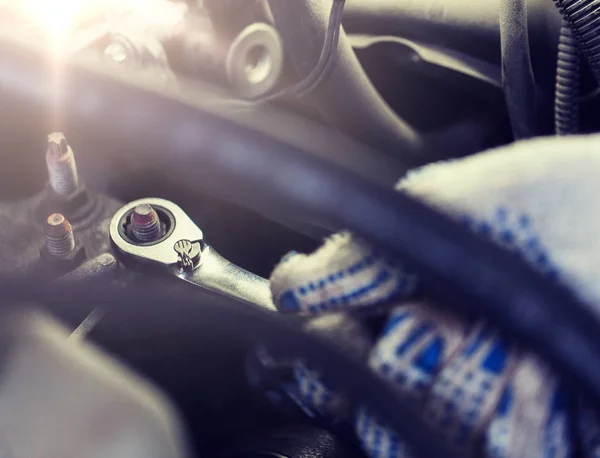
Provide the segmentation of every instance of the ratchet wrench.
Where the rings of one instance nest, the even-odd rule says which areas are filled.
[[[110,224],[110,237],[119,256],[133,260],[137,266],[157,267],[161,270],[194,285],[247,302],[272,311],[276,310],[272,300],[269,281],[243,269],[224,258],[211,246],[204,241],[203,232],[179,206],[167,200],[155,198],[146,198],[129,203],[116,212]],[[156,240],[140,242],[133,237],[128,229],[134,209],[141,205],[148,205],[155,210],[160,220],[161,232]]]

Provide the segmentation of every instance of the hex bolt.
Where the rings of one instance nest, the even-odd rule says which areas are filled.
[[[145,243],[153,242],[157,240],[161,237],[161,225],[159,217],[156,211],[147,203],[136,206],[131,216],[131,231],[135,239],[140,242]]]
[[[44,232],[47,250],[49,255],[56,257],[64,257],[70,254],[75,248],[76,244],[72,228],[67,219],[62,214],[56,213],[48,217],[44,228]]]
[[[48,135],[48,145],[46,155],[46,160],[48,171],[50,184],[55,193],[61,196],[72,196],[79,188],[79,179],[74,154],[63,133],[56,132]]]

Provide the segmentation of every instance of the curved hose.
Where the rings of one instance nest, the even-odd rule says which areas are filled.
[[[360,400],[403,435],[416,456],[424,458],[459,458],[458,453],[445,447],[442,436],[416,414],[411,405],[396,392],[395,388],[371,371],[362,360],[326,339],[307,332],[295,321],[276,313],[269,313],[227,297],[196,289],[193,296],[166,291],[158,286],[148,285],[123,289],[102,281],[84,281],[67,285],[48,284],[42,281],[23,281],[1,277],[0,290],[3,300],[0,304],[0,317],[14,304],[61,304],[62,309],[79,310],[82,303],[100,307],[108,313],[107,325],[100,325],[91,332],[90,339],[108,346],[114,352],[124,348],[129,348],[137,342],[149,342],[172,331],[187,342],[197,342],[200,348],[206,328],[216,331],[211,335],[220,335],[222,347],[216,346],[215,354],[232,343],[254,345],[258,342],[273,349],[283,358],[307,360],[324,376],[327,382],[344,388],[346,394]],[[2,365],[5,361],[0,360],[0,370],[11,370]],[[8,344],[3,339],[3,353]]]
[[[579,53],[576,42],[572,34],[570,26],[564,21],[561,27],[558,50],[555,96],[555,133],[560,136],[578,133],[579,121],[578,100],[580,81],[579,71],[580,69],[580,60]]]
[[[573,35],[578,44],[580,50],[587,60],[594,76],[600,85],[600,22],[599,18],[600,10],[600,0],[554,0],[555,5],[557,6],[566,22],[570,25]]]
[[[340,27],[337,47],[332,57],[334,64],[313,89],[312,96],[315,106],[329,122],[352,134],[356,138],[385,152],[403,153],[403,159],[414,164],[426,163],[426,158],[422,157],[422,141],[419,134],[390,108],[374,87],[359,62],[343,29]],[[319,61],[330,23],[330,3],[324,0],[300,1],[292,1],[270,0],[270,6],[275,24],[283,39],[287,54],[301,79],[307,77],[313,70]]]

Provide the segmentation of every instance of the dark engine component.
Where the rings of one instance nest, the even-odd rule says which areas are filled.
[[[600,29],[597,23],[597,16],[600,9],[600,3],[596,0],[575,1],[573,0],[553,0],[560,11],[568,25],[572,30],[582,53],[584,54],[597,81],[600,82],[600,47],[598,43],[598,33]]]

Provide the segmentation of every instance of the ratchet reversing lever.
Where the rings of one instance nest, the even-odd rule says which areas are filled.
[[[116,212],[110,224],[110,236],[118,255],[134,260],[136,265],[160,267],[171,274],[194,285],[242,300],[270,310],[276,310],[271,297],[269,281],[247,271],[225,259],[204,241],[203,233],[180,207],[167,200],[155,198],[146,198],[129,203]]]

